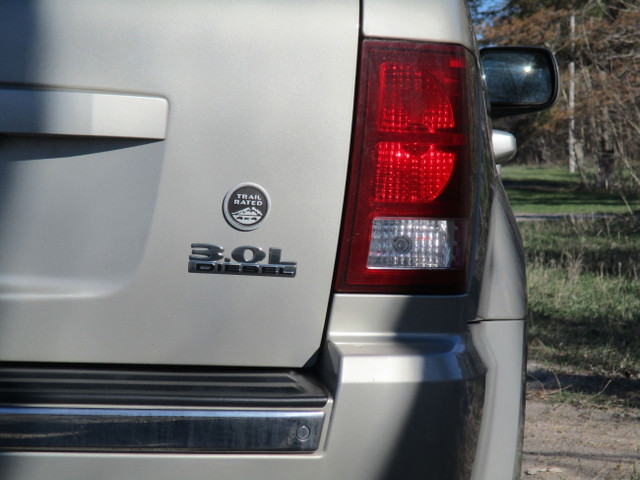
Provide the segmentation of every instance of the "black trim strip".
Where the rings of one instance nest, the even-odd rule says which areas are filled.
[[[130,369],[123,368],[55,367],[0,365],[0,405],[69,404],[94,405],[179,407],[282,408],[323,408],[327,403],[329,395],[324,387],[311,375],[293,370],[223,370],[219,371]]]
[[[77,408],[9,407],[0,409],[0,450],[39,451],[163,452],[186,453],[234,452],[311,452],[318,448],[325,412],[224,410]]]

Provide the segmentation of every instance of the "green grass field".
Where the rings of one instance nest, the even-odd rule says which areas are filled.
[[[532,167],[513,165],[506,165],[502,167],[501,175],[513,208],[516,213],[541,214],[580,214],[603,213],[626,214],[632,211],[640,212],[640,198],[634,198],[624,197],[618,194],[590,192],[581,187],[579,174],[571,174],[565,169],[557,167]]]
[[[530,313],[529,324],[529,358],[553,374],[551,390],[557,398],[569,401],[623,405],[640,408],[640,260],[640,217],[630,214],[624,202],[612,196],[604,203],[603,197],[574,189],[572,177],[558,169],[541,170],[515,167],[505,175],[507,192],[517,213],[602,213],[611,215],[593,218],[579,215],[553,219],[520,221],[519,225],[523,238],[527,263]],[[534,201],[526,196],[535,193]]]

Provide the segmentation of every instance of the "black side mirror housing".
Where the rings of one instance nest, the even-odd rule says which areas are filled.
[[[490,117],[495,118],[539,111],[549,108],[554,104],[558,96],[559,82],[558,67],[553,53],[549,49],[538,47],[504,47],[487,47],[480,50],[480,55],[484,78],[490,103]]]

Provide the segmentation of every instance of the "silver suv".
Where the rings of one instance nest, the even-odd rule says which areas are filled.
[[[538,110],[552,105],[557,87],[553,57],[548,52],[525,48],[484,50],[484,74],[464,1],[352,0],[330,1],[8,0],[0,3],[0,445],[0,478],[12,480],[338,479],[504,479],[518,477],[521,439],[526,298],[521,241],[495,167],[516,152],[512,135],[491,130],[490,117]]]

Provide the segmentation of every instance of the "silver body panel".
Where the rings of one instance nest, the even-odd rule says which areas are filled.
[[[359,480],[411,478],[498,480],[519,477],[526,298],[522,248],[491,154],[491,128],[481,101],[477,112],[480,124],[475,235],[469,294],[453,296],[355,295],[331,294],[350,150],[359,36],[462,44],[475,54],[475,42],[464,0],[285,2],[106,0],[13,0],[0,5],[0,107],[12,104],[11,90],[29,91],[16,108],[29,104],[30,116],[19,125],[0,118],[0,167],[0,362],[39,364],[124,364],[138,368],[274,369],[287,366],[318,377],[329,393],[324,407],[267,407],[270,416],[321,415],[320,430],[310,450],[249,448],[253,433],[271,429],[260,421],[242,434],[233,454],[213,444],[207,451],[153,448],[150,434],[143,452],[115,446],[110,454],[106,438],[99,451],[27,448],[0,453],[0,476],[9,480],[146,479],[163,480],[329,478]],[[227,256],[238,246],[281,249],[282,260],[298,263],[295,278],[188,273],[188,263],[193,243],[221,246]],[[231,228],[224,219],[221,203],[231,188],[246,181],[261,185],[273,200],[269,217],[260,228],[247,232]],[[67,120],[85,107],[42,108],[57,99],[122,99],[125,104],[97,112],[98,126]],[[133,98],[151,99],[166,110],[143,107],[150,124],[118,122]],[[256,411],[235,404],[209,408],[210,416],[250,417]],[[8,405],[13,408],[69,409],[81,416],[86,405]],[[159,407],[141,403],[124,407],[126,412],[153,416]],[[106,421],[119,405],[110,404],[101,419]]]
[[[0,360],[303,367],[318,352],[324,327],[338,239],[350,142],[358,36],[359,2],[310,2],[292,7],[289,2],[252,3],[226,2],[66,1],[5,2],[0,13],[0,89],[23,89],[46,89],[22,101],[31,105],[27,120],[2,119],[0,133],[31,135],[4,137],[0,143],[0,176],[2,185],[0,275]],[[299,262],[296,280],[188,274],[187,266],[191,243],[209,243],[223,246],[227,255],[239,245],[282,249],[282,259]],[[97,119],[112,120],[112,129],[47,124],[74,113],[73,102],[87,94],[112,99],[131,94],[158,97],[169,103],[165,141],[123,139],[140,135],[135,124],[127,127],[122,109],[107,115],[110,104],[94,106]],[[262,227],[252,232],[241,232],[229,227],[221,214],[223,198],[232,187],[243,182],[257,182],[272,196],[272,213]],[[69,103],[51,111],[52,98]]]

